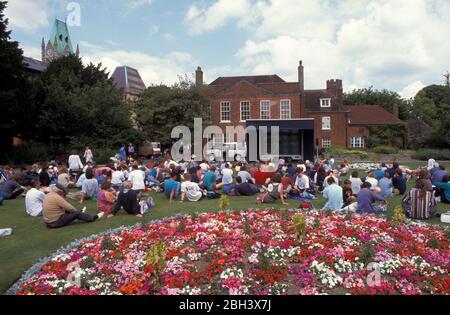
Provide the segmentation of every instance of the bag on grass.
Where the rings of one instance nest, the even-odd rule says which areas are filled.
[[[221,194],[220,194],[216,192],[207,192],[207,198],[210,199],[217,199],[221,197]]]

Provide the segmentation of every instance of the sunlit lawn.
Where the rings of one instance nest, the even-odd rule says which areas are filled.
[[[23,198],[18,200],[5,202],[0,208],[0,228],[13,228],[13,235],[0,240],[0,292],[5,292],[21,275],[25,271],[40,259],[46,257],[59,248],[77,239],[93,235],[97,233],[122,226],[129,226],[141,222],[141,219],[126,215],[122,210],[114,219],[104,219],[91,224],[76,224],[57,230],[49,230],[45,227],[42,218],[31,218],[26,216]],[[153,220],[177,214],[187,214],[195,212],[205,212],[218,211],[218,200],[202,200],[201,202],[170,205],[168,201],[164,199],[162,194],[151,193],[157,204],[148,216],[147,220]],[[241,209],[256,208],[255,197],[230,197],[230,209]],[[391,200],[387,217],[391,216],[394,208],[400,204],[402,197],[396,197]],[[279,203],[272,206],[277,209],[294,208],[298,207],[298,201],[289,200],[289,207],[283,206]],[[86,202],[90,214],[96,214],[96,205],[92,202]],[[322,208],[324,204],[323,197],[313,203],[318,208]],[[449,211],[450,207],[441,204],[438,209],[441,213]],[[438,218],[427,221],[432,224],[441,224]]]

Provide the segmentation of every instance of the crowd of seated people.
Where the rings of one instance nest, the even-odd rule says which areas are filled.
[[[58,228],[69,224],[75,220],[93,222],[105,216],[112,219],[122,208],[127,213],[140,217],[154,205],[153,199],[144,199],[145,192],[162,193],[169,203],[199,202],[204,199],[215,199],[222,195],[254,197],[256,203],[270,204],[279,203],[287,206],[289,200],[311,203],[321,195],[326,200],[323,210],[340,211],[352,211],[362,214],[381,213],[387,211],[390,199],[396,196],[403,196],[402,203],[407,215],[412,218],[427,219],[437,214],[437,202],[450,204],[450,178],[444,166],[437,163],[415,170],[402,167],[395,162],[391,165],[382,163],[365,174],[351,170],[347,160],[336,168],[334,158],[319,160],[314,163],[309,161],[287,162],[280,160],[276,163],[269,161],[251,164],[244,162],[240,163],[196,161],[173,161],[169,155],[159,163],[144,163],[135,159],[132,155],[125,161],[113,157],[108,165],[97,167],[90,160],[85,167],[74,150],[68,161],[68,167],[54,164],[34,165],[29,168],[16,171],[6,167],[0,168],[1,179],[0,198],[5,201],[25,196],[26,214],[34,217],[43,216],[48,228]],[[95,202],[98,210],[98,216],[90,216],[82,210],[78,210],[65,200],[65,197],[83,205],[87,199]],[[407,182],[416,179],[415,187],[408,191]]]

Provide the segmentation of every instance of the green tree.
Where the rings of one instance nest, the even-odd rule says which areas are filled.
[[[73,147],[81,149],[87,144],[97,150],[108,150],[104,154],[110,156],[121,143],[130,142],[138,143],[142,138],[141,133],[134,129],[131,119],[131,108],[122,99],[120,92],[116,89],[108,78],[108,74],[101,64],[84,66],[80,58],[72,55],[54,60],[50,63],[47,69],[35,83],[33,98],[39,111],[38,120],[36,126],[36,140],[51,145],[52,148],[63,147],[66,151]]]
[[[205,87],[198,87],[191,82],[185,79],[180,79],[180,82],[170,87],[163,85],[149,87],[144,94],[134,105],[136,117],[136,121],[148,140],[160,141],[164,145],[171,145],[171,133],[174,127],[179,126],[185,126],[193,130],[194,118],[202,118],[205,120],[209,120],[209,108],[210,100],[207,95]]]
[[[344,98],[344,103],[347,105],[379,105],[388,111],[393,113],[393,105],[398,103],[399,109],[399,118],[403,120],[407,120],[410,116],[411,107],[410,102],[404,99],[397,93],[392,91],[386,90],[374,90],[372,86],[371,88],[358,89],[348,93],[345,93]]]
[[[450,145],[450,87],[438,85],[432,85],[427,87],[426,87],[417,94],[412,103],[412,116],[417,120],[431,127],[431,134],[418,145],[439,148],[448,148]],[[421,134],[417,134],[417,138],[420,139]]]
[[[24,78],[23,57],[23,52],[19,47],[18,42],[10,40],[11,33],[8,29],[8,19],[6,19],[3,12],[7,5],[7,1],[0,1],[0,107],[1,105],[0,126],[2,151],[11,149],[11,137],[20,133],[23,129],[21,125],[21,115],[25,112],[27,96],[25,92],[27,83]]]

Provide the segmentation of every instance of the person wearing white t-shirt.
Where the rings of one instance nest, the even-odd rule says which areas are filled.
[[[180,202],[183,203],[186,197],[187,197],[189,201],[193,202],[197,202],[203,197],[203,193],[198,184],[193,182],[191,182],[191,175],[189,174],[185,174],[184,176],[185,180],[186,181],[181,184],[181,198]]]
[[[70,155],[68,160],[69,170],[72,172],[81,172],[83,169],[83,164],[81,161],[80,157],[75,150],[74,152],[73,150],[72,155]]]
[[[372,174],[371,172],[367,178],[366,177],[366,182],[370,183],[371,184],[371,188],[370,190],[374,191],[378,186],[378,181],[375,177],[375,175],[372,171]]]
[[[43,208],[43,204],[45,197],[45,193],[44,193],[40,191],[39,192],[40,184],[36,182],[32,182],[31,184],[31,188],[27,193],[25,199],[26,211],[29,216],[33,217],[37,217],[42,216]]]
[[[112,185],[116,190],[120,188],[125,180],[125,177],[121,167],[120,167],[112,174],[111,183]]]
[[[139,169],[137,165],[133,165],[133,170],[129,175],[128,179],[133,185],[132,190],[136,191],[138,194],[141,193],[145,190],[145,172]]]

